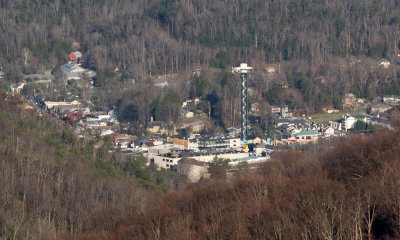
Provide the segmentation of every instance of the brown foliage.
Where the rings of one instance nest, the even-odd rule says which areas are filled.
[[[133,215],[119,224],[110,235],[99,239],[397,239],[400,235],[400,195],[399,186],[400,170],[398,140],[398,132],[381,131],[374,134],[357,136],[336,142],[333,146],[322,147],[316,150],[310,149],[304,152],[283,152],[276,155],[276,159],[264,165],[259,172],[239,176],[229,181],[212,181],[193,185],[189,187],[169,193],[142,215]]]

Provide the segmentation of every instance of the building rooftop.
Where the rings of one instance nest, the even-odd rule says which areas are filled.
[[[371,119],[370,117],[370,121],[373,123],[375,123],[391,126],[392,124],[392,122],[390,120],[382,118],[376,117],[372,117]]]
[[[160,144],[162,145],[157,145],[150,148],[153,149],[169,149],[182,147],[180,145],[176,144]]]
[[[267,161],[269,158],[270,157],[258,156],[248,156],[250,157],[240,158],[236,159],[229,162],[230,165],[235,165],[241,162],[254,163]]]
[[[304,132],[300,132],[296,134],[295,135],[295,136],[299,136],[312,135],[316,135],[319,133],[315,131],[302,131]]]
[[[23,80],[26,81],[36,81],[45,80],[49,80],[53,81],[55,79],[53,75],[52,76],[51,71],[48,71],[43,74],[29,74],[24,76]]]
[[[307,120],[303,118],[281,118],[276,120],[276,123],[284,123],[299,124],[303,124],[307,122]]]
[[[353,117],[356,119],[362,119],[366,118],[366,116],[362,114],[358,114]]]

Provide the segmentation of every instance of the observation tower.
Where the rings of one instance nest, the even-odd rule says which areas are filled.
[[[239,67],[232,67],[232,72],[235,73],[240,74],[241,82],[241,140],[243,141],[247,140],[248,122],[248,96],[247,92],[248,86],[247,80],[248,74],[253,72],[253,67],[248,66],[247,63],[241,63]]]

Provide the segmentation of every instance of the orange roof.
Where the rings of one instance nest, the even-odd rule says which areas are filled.
[[[114,142],[127,141],[133,141],[137,139],[137,136],[133,136],[127,135],[117,134],[119,135],[116,135],[112,138],[114,138]]]

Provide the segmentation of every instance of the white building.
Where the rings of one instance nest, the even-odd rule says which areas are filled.
[[[70,106],[70,105],[75,107],[78,108],[82,105],[81,104],[79,101],[75,100],[71,102],[62,101],[64,102],[59,102],[45,101],[45,104],[48,109],[50,109],[57,106]]]
[[[96,73],[92,70],[81,67],[80,64],[73,64],[69,63],[61,66],[61,69],[64,74],[66,80],[79,80],[83,78],[81,77],[85,77],[90,78],[96,76]]]
[[[229,139],[229,146],[232,150],[233,149],[241,148],[241,145],[240,138],[233,138]]]
[[[371,105],[371,113],[383,113],[393,108],[393,107],[387,104],[383,103],[376,103]]]
[[[178,149],[183,150],[184,148],[184,146],[183,145],[173,144],[163,144],[159,145],[151,147],[148,148],[148,153],[151,154],[156,155],[160,155],[170,153],[172,149]]]
[[[21,83],[17,84],[11,84],[9,87],[10,91],[13,93],[21,93],[25,85],[25,83]]]
[[[169,169],[173,170],[177,166],[178,162],[181,158],[177,155],[171,155],[165,154],[167,155],[149,155],[148,157],[150,161],[151,162],[155,164],[159,168]]]
[[[0,80],[4,79],[6,75],[5,72],[1,71],[0,72]]]
[[[378,66],[384,68],[388,68],[391,63],[386,59],[382,59],[378,62]]]
[[[329,126],[331,127],[329,127],[326,129],[324,131],[325,136],[330,136],[334,135],[335,132],[333,127]]]
[[[355,124],[357,121],[357,119],[351,116],[346,116],[345,121],[345,129],[346,131],[350,129],[353,129],[355,125]]]
[[[399,103],[400,101],[400,96],[395,96],[391,95],[393,96],[384,96],[383,98],[383,102],[386,103]]]
[[[234,160],[240,158],[248,157],[249,155],[249,153],[244,153],[238,152],[240,153],[218,153],[199,155],[194,155],[189,157],[203,162],[211,162],[215,157],[222,158],[226,158],[232,160]]]
[[[317,143],[320,136],[318,132],[314,131],[304,131],[302,132],[296,133],[294,136],[297,142],[300,144]]]
[[[194,117],[194,113],[193,112],[188,110],[184,108],[183,110],[182,108],[181,114],[183,117],[188,118],[192,118]]]
[[[177,152],[182,149],[170,149],[168,153],[157,155],[155,155],[151,149],[155,147],[149,148],[149,153],[148,158],[152,163],[156,164],[159,168],[163,168],[176,169],[178,161],[182,158]],[[207,163],[211,162],[215,157],[222,158],[226,158],[234,161],[237,159],[249,157],[249,153],[214,153],[210,154],[198,154],[188,155],[187,158],[195,159],[195,160],[200,162]],[[153,153],[153,154],[150,154],[150,150]]]
[[[189,139],[188,142],[188,150],[196,152],[199,151],[199,145],[197,139]]]
[[[154,86],[164,88],[164,87],[168,87],[169,85],[170,84],[166,81],[163,82],[154,84]]]

